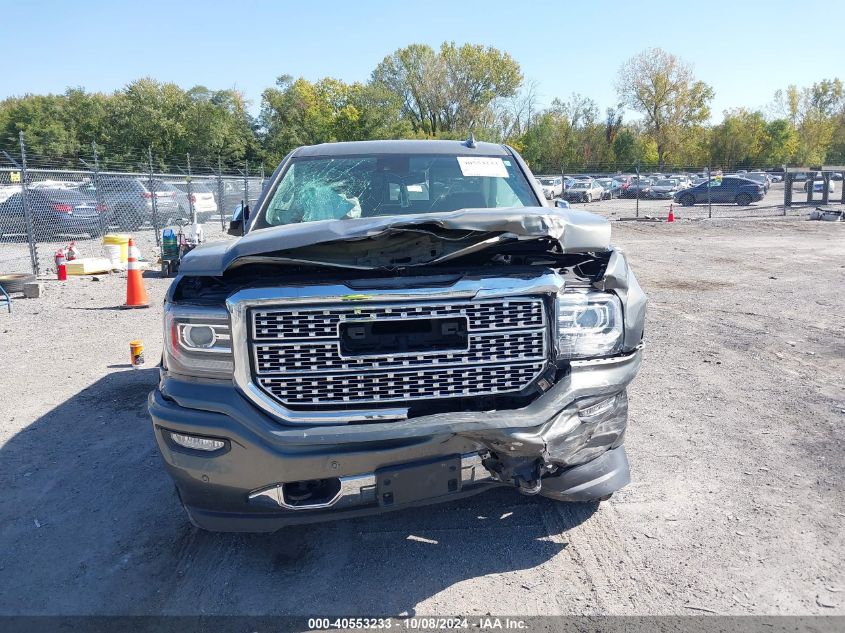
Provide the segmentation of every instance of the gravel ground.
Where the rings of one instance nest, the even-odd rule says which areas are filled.
[[[157,453],[145,409],[145,397],[158,379],[153,365],[161,348],[160,306],[168,281],[147,275],[151,309],[121,312],[126,276],[46,281],[41,300],[16,300],[11,314],[0,311],[0,375],[4,376],[0,415],[0,614],[453,614],[698,614],[702,609],[722,614],[845,614],[845,502],[842,461],[845,435],[845,298],[845,225],[786,218],[664,223],[615,222],[614,241],[626,250],[650,299],[645,362],[631,390],[628,447],[634,482],[601,506],[562,504],[500,490],[428,509],[284,530],[272,535],[205,534],[191,527],[181,511]],[[128,341],[145,339],[149,370],[128,368]]]

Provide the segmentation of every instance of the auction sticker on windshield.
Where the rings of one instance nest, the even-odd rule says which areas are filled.
[[[501,158],[495,157],[476,157],[458,156],[457,158],[463,176],[468,177],[493,177],[508,178],[508,172]]]

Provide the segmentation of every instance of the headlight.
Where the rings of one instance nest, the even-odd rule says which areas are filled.
[[[621,350],[623,335],[623,319],[621,302],[615,294],[586,289],[571,289],[559,294],[557,298],[557,345],[559,353],[564,357],[573,359],[598,357],[611,355]]]
[[[183,375],[214,378],[231,378],[233,373],[233,362],[228,312],[223,308],[184,307],[173,304],[167,304],[165,312],[165,353],[164,364],[168,371]]]

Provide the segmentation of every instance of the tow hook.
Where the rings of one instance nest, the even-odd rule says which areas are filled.
[[[518,475],[514,477],[514,482],[519,492],[525,495],[535,495],[539,493],[542,486],[542,482],[540,478],[527,480]]]
[[[540,492],[542,485],[541,478],[544,472],[548,472],[550,468],[537,458],[524,456],[518,457],[510,457],[493,454],[483,461],[484,466],[500,481],[509,485],[516,487],[519,492],[526,495],[535,495]]]

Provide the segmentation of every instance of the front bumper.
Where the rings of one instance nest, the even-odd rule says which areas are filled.
[[[310,522],[409,507],[400,503],[386,508],[376,497],[372,484],[374,473],[383,468],[452,456],[461,458],[461,484],[454,490],[410,505],[455,499],[511,482],[504,474],[530,463],[544,466],[541,494],[558,499],[585,501],[605,496],[628,482],[627,460],[622,446],[627,419],[627,386],[639,369],[642,352],[638,349],[627,355],[595,361],[573,361],[570,372],[528,406],[513,410],[437,414],[389,422],[365,424],[294,426],[270,417],[241,395],[230,382],[190,380],[164,375],[159,388],[150,394],[148,405],[158,446],[186,509],[194,524],[207,529],[233,531],[272,531],[289,524]],[[283,483],[337,479],[341,494],[323,506],[290,507],[283,494]],[[170,439],[170,432],[225,439],[227,447],[212,454],[181,448]],[[614,397],[613,406],[594,418],[580,418],[578,409]]]

